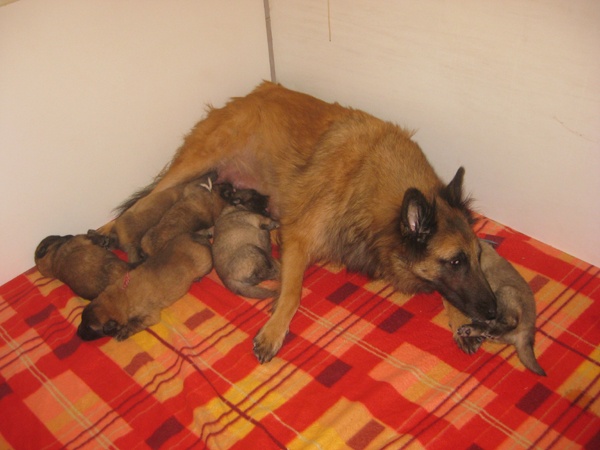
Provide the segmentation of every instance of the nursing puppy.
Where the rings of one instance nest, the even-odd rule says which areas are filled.
[[[167,168],[149,189],[134,196],[127,204],[126,214],[136,215],[153,205],[162,191],[186,182],[210,170],[217,170],[220,181],[229,181],[236,187],[252,188],[270,197],[269,212],[280,224],[279,235],[282,250],[281,287],[272,315],[254,339],[254,352],[261,363],[271,360],[280,349],[301,299],[304,270],[315,261],[343,263],[348,269],[386,280],[398,290],[409,293],[437,290],[455,306],[470,316],[483,321],[493,319],[496,314],[496,300],[479,266],[480,246],[471,228],[469,207],[462,194],[463,168],[459,169],[448,186],[438,177],[410,133],[391,123],[382,121],[362,111],[324,102],[308,95],[292,91],[266,81],[245,97],[235,98],[222,108],[210,110],[206,118],[194,127]]]
[[[196,234],[183,234],[174,238],[156,254],[109,286],[83,310],[81,323],[76,333],[83,340],[93,340],[106,336],[113,337],[120,341],[159,322],[162,309],[167,307],[186,294],[193,282],[207,274],[212,268],[210,244],[207,237]]]
[[[151,228],[158,224],[168,211],[183,197],[187,194],[193,195],[200,189],[204,189],[201,185],[212,185],[217,176],[215,171],[203,174],[199,174],[199,178],[170,188],[157,193],[153,202],[136,208],[135,213],[131,210],[127,210],[117,218],[112,226],[110,233],[111,237],[115,239],[120,249],[126,252],[130,263],[138,263],[144,260],[147,256],[142,249],[142,239]],[[150,237],[146,240],[147,248],[154,252],[159,244],[164,243],[162,237],[157,236],[159,243],[155,244]]]
[[[279,279],[279,263],[271,254],[271,240],[270,231],[279,225],[270,218],[262,214],[267,202],[266,197],[259,196],[264,199],[262,206],[259,197],[253,201],[225,207],[215,224],[213,239],[213,258],[215,270],[225,286],[233,292],[246,297],[263,299],[277,295],[277,290],[270,289],[259,285],[262,281]]]
[[[220,214],[223,208],[231,201],[234,194],[233,186],[228,183],[217,184],[213,185],[213,173],[185,185],[182,198],[173,204],[166,212],[157,224],[150,228],[141,241],[141,247],[144,255],[153,255],[168,242],[177,235],[196,231],[213,227],[216,219]]]
[[[535,333],[536,309],[534,296],[528,284],[511,264],[497,253],[491,245],[481,240],[481,267],[490,285],[496,296],[498,304],[498,313],[496,319],[486,322],[477,321],[470,322],[468,318],[455,317],[455,322],[452,326],[455,330],[455,339],[459,346],[468,353],[475,352],[484,339],[515,346],[519,358],[525,367],[537,374],[545,376],[546,374],[537,361],[533,349]]]
[[[37,269],[43,276],[58,279],[70,287],[76,295],[89,300],[95,298],[110,284],[121,277],[130,269],[130,265],[116,256],[110,249],[113,245],[109,238],[91,230],[87,234],[59,236],[49,236],[43,239],[36,249],[34,258]]]

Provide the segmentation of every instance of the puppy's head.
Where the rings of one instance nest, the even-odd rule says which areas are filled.
[[[34,260],[36,266],[42,275],[48,277],[54,277],[53,262],[53,256],[61,246],[73,238],[73,235],[57,236],[59,235],[51,235],[43,239],[38,245],[35,251]]]
[[[87,341],[95,340],[104,337],[112,337],[120,341],[124,340],[131,335],[135,319],[128,320],[124,312],[126,305],[125,301],[119,302],[119,293],[115,291],[121,288],[114,286],[109,286],[104,292],[83,309],[81,322],[77,330],[77,334],[82,340]]]
[[[213,191],[217,193],[225,200],[231,204],[233,198],[235,194],[235,190],[232,184],[225,182],[221,183],[213,185]]]
[[[249,211],[267,216],[268,216],[268,209],[269,197],[261,194],[253,189],[241,189],[232,194],[231,203],[235,205],[241,205]]]

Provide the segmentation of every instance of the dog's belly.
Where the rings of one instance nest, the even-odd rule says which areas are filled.
[[[242,165],[235,161],[228,161],[219,166],[218,171],[218,182],[228,182],[238,189],[254,189],[262,193],[261,190],[262,184],[253,172],[247,169],[244,169]]]
[[[251,149],[247,149],[238,154],[236,158],[222,161],[217,167],[218,177],[218,182],[229,182],[237,189],[253,189],[257,191],[261,194],[269,197],[269,204],[268,211],[273,218],[279,218],[279,209],[277,203],[277,193],[268,181],[271,177],[269,172],[261,170],[260,164],[252,154]]]

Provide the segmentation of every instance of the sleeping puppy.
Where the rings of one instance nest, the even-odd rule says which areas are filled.
[[[212,182],[215,177],[214,173],[202,177],[187,184],[184,188],[182,198],[173,204],[163,216],[158,223],[148,230],[141,241],[142,252],[149,256],[154,254],[175,236],[213,227],[216,219],[233,195],[234,191],[233,186],[228,183],[217,184],[213,185]]]
[[[518,356],[524,366],[536,374],[546,376],[545,372],[537,362],[533,348],[535,331],[536,311],[535,299],[529,286],[513,266],[496,252],[491,245],[484,241],[480,240],[482,251],[480,261],[483,272],[496,296],[498,304],[498,314],[496,319],[485,322],[475,321],[457,327],[455,338],[458,342],[462,339],[474,344],[477,348],[484,338],[495,342],[514,345]]]
[[[214,268],[225,286],[233,292],[246,297],[263,299],[277,295],[278,291],[257,285],[266,280],[279,280],[280,264],[271,254],[271,243],[270,230],[278,227],[278,223],[264,215],[268,199],[255,191],[247,193],[248,197],[238,204],[227,206],[216,221],[214,229],[213,250]]]
[[[80,338],[87,341],[109,336],[120,341],[159,322],[162,309],[166,308],[187,293],[192,283],[210,272],[212,268],[212,258],[208,237],[197,234],[183,234],[174,238],[156,254],[150,257],[142,264],[122,277],[117,282],[112,284],[83,310],[81,323],[78,328],[77,333]]]
[[[70,287],[75,294],[85,299],[94,299],[109,285],[124,275],[131,268],[128,263],[120,259],[110,250],[112,243],[109,237],[102,235],[90,229],[87,234],[59,236],[49,236],[42,240],[36,249],[34,259],[38,270],[43,276],[58,279]]]
[[[146,257],[141,247],[141,241],[145,234],[154,226],[159,223],[165,214],[185,195],[186,191],[194,190],[197,183],[201,184],[208,183],[212,184],[216,179],[218,175],[214,172],[209,172],[186,184],[182,184],[174,186],[161,192],[152,203],[134,213],[127,211],[116,219],[112,228],[111,235],[117,242],[120,248],[127,253],[129,262],[136,263],[143,261]],[[193,186],[188,189],[188,185]]]

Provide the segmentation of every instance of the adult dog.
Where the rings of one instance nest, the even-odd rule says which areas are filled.
[[[482,320],[494,319],[496,312],[496,300],[479,266],[480,245],[471,227],[468,205],[462,194],[463,168],[459,169],[452,181],[446,186],[438,177],[409,132],[361,111],[324,102],[308,95],[292,91],[274,83],[264,82],[247,96],[233,99],[221,109],[210,109],[205,119],[196,124],[187,136],[168,167],[153,184],[126,203],[130,215],[149,207],[160,192],[190,180],[210,170],[217,170],[220,180],[232,182],[236,187],[253,188],[270,197],[270,213],[280,222],[281,256],[281,290],[270,318],[254,339],[254,352],[261,363],[271,360],[279,350],[300,302],[304,271],[311,262],[320,261],[343,263],[349,269],[387,280],[398,290],[408,293],[437,290],[454,305],[470,317]]]

